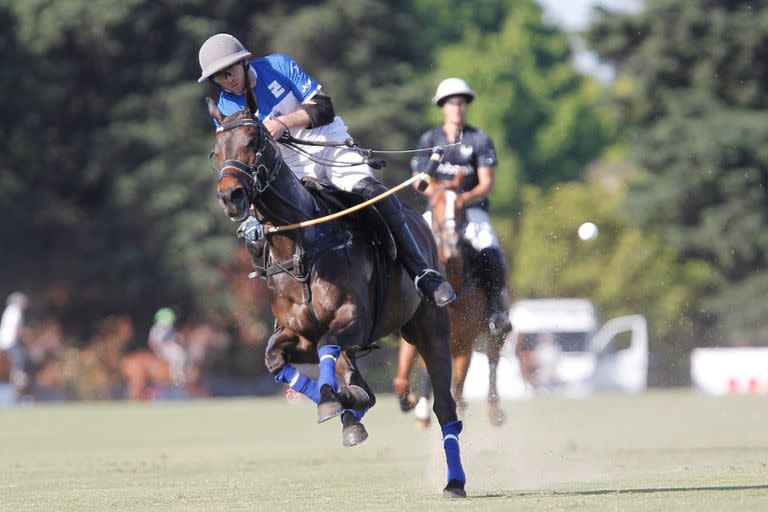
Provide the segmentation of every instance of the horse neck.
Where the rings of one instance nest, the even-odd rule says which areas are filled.
[[[314,202],[310,194],[284,162],[280,161],[274,181],[254,202],[254,207],[260,215],[263,222],[277,226],[299,222],[314,217]],[[294,253],[297,245],[301,245],[303,236],[312,230],[300,229],[272,235],[271,242],[273,252],[277,258],[288,258]]]
[[[456,193],[451,190],[443,190],[432,206],[432,221],[441,239],[441,261],[446,270],[446,276],[453,287],[457,289],[463,288],[465,277],[465,258],[460,243],[462,225],[464,221],[463,211],[455,208]],[[448,247],[447,239],[449,229],[451,235],[460,241],[455,247]],[[452,222],[452,226],[448,228],[447,222]]]
[[[455,290],[460,290],[463,288],[465,279],[465,269],[466,259],[460,247],[459,247],[454,255],[442,261],[448,281]]]

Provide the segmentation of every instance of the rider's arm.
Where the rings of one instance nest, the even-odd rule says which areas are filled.
[[[274,139],[278,139],[285,130],[296,128],[314,128],[328,124],[332,122],[335,116],[334,109],[330,97],[320,93],[313,97],[294,111],[275,118],[269,118],[264,121],[265,126]]]
[[[306,113],[310,122],[307,128],[314,128],[329,124],[335,119],[335,111],[330,97],[322,93],[318,93],[310,100],[298,108]]]
[[[410,163],[413,176],[425,169],[429,160],[430,156],[427,151],[422,151],[414,154]],[[420,138],[417,147],[418,149],[422,149],[431,147],[431,131],[426,131]],[[411,184],[413,188],[420,193],[427,196],[430,196],[433,188],[430,184],[424,191],[419,191],[419,180]]]
[[[466,191],[459,196],[459,204],[470,204],[484,200],[491,192],[494,185],[495,169],[497,164],[497,160],[494,146],[492,140],[483,131],[478,132],[476,142],[476,160],[478,184],[470,190]]]
[[[495,167],[479,167],[477,173],[479,183],[473,188],[461,194],[460,199],[464,204],[468,204],[481,201],[489,195],[493,188],[494,185]]]

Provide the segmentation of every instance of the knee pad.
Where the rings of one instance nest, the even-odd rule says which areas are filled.
[[[393,194],[375,203],[375,207],[381,214],[389,226],[398,226],[405,223],[405,215],[403,207],[397,196]],[[367,177],[362,179],[353,187],[353,191],[359,193],[367,199],[377,196],[387,191],[387,187],[375,178],[371,177]]]

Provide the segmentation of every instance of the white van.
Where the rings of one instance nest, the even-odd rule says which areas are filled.
[[[647,388],[648,348],[647,324],[643,315],[632,315],[615,318],[600,326],[598,315],[591,301],[584,299],[531,299],[516,302],[511,309],[510,315],[513,330],[502,351],[502,360],[499,366],[498,388],[501,396],[510,398],[523,396],[532,390],[577,395],[606,390],[629,392],[639,392]],[[487,393],[488,382],[487,358],[484,353],[474,352],[465,387],[465,396],[482,399]],[[530,383],[523,382],[515,351],[517,342],[530,352],[536,367]]]

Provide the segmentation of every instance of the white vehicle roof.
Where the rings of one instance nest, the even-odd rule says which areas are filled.
[[[591,301],[584,299],[558,299],[531,299],[518,301],[512,307],[510,316],[513,327],[517,332],[591,332],[596,330],[598,326],[598,320],[596,311]]]

